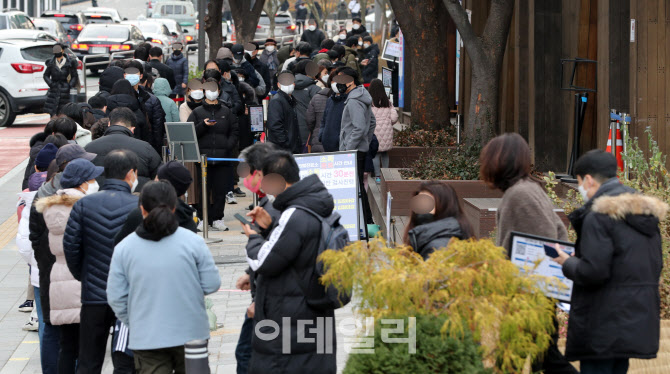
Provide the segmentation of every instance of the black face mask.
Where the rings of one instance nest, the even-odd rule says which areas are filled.
[[[340,83],[336,84],[337,89],[340,94],[344,94],[347,90],[348,88],[346,84],[338,84]]]
[[[435,219],[434,215],[430,213],[426,213],[422,214],[415,214],[415,218],[414,223],[415,223],[415,227],[418,226],[430,223],[432,223]]]
[[[63,57],[63,53],[61,52],[59,53],[54,53],[54,55],[56,58],[60,58]]]
[[[213,78],[218,82],[220,82],[222,77],[222,73],[215,69],[209,69],[204,72],[203,77],[205,80],[209,78]]]
[[[173,53],[176,57],[177,56],[181,55],[182,51],[181,53],[181,50],[174,50]]]
[[[199,101],[201,102],[189,101],[186,102],[188,106],[191,110],[193,110],[198,107],[202,105],[203,101],[204,100]]]

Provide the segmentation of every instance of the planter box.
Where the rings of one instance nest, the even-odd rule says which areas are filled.
[[[387,193],[390,191],[393,198],[391,216],[404,216],[409,214],[409,201],[414,196],[414,192],[417,191],[423,180],[406,180],[401,177],[399,170],[401,169],[381,168],[381,195],[383,203],[381,208],[384,215],[386,212],[386,203]],[[488,188],[483,181],[461,181],[452,180],[448,181],[440,181],[451,186],[456,192],[462,207],[464,207],[464,198],[502,198],[502,192],[498,190],[493,190]]]
[[[417,161],[423,153],[429,153],[437,151],[443,151],[449,149],[454,149],[457,147],[401,147],[395,146],[390,150],[388,151],[389,159],[389,168],[402,168],[409,167],[413,163]]]

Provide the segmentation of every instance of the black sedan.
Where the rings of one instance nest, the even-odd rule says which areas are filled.
[[[120,24],[90,24],[85,27],[71,47],[79,59],[86,62],[86,68],[95,73],[107,67],[111,57],[113,59],[125,59],[133,56],[133,52],[141,43],[145,42],[145,38],[137,26]]]

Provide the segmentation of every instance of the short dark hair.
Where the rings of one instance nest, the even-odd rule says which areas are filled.
[[[77,123],[81,125],[83,124],[83,117],[81,109],[77,104],[70,102],[67,103],[60,109],[59,114],[63,115],[72,119]]]
[[[307,75],[306,70],[306,65],[313,61],[308,59],[304,59],[299,62],[298,63],[293,65],[293,71],[292,71],[294,75],[300,74]]]
[[[134,113],[131,109],[124,107],[119,107],[111,111],[109,118],[110,125],[118,125],[130,128],[136,126],[136,117]]]
[[[491,140],[483,149],[480,155],[480,178],[490,186],[505,191],[521,180],[529,177],[531,170],[531,158],[529,146],[523,137],[516,133],[506,133]]]
[[[326,38],[328,39],[325,39],[321,42],[320,47],[322,49],[328,49],[328,50],[332,49],[335,44],[335,41],[332,39]]]
[[[137,48],[134,52],[134,58],[138,59],[142,61],[146,61],[148,56],[147,50],[144,48]]]
[[[266,142],[264,143],[258,142],[246,148],[240,153],[240,157],[248,164],[251,172],[258,170],[262,171],[264,166],[264,162],[267,160],[269,155],[280,150],[274,143]]]
[[[115,66],[124,69],[127,67],[127,62],[126,60],[118,59],[119,60],[115,60],[110,63],[110,66]]]
[[[373,38],[370,36],[364,36],[363,39],[363,41],[373,42]]]
[[[352,22],[357,22],[362,23],[362,19],[358,17],[356,17],[352,19]]]
[[[107,101],[105,97],[95,95],[90,98],[89,97],[88,104],[94,109],[101,109],[107,106]]]
[[[590,175],[600,183],[604,182],[609,179],[617,176],[617,171],[618,167],[616,158],[612,154],[599,149],[595,149],[588,152],[579,158],[575,164],[574,171],[575,175],[583,178],[587,175]]]
[[[337,54],[338,55],[334,58],[339,58],[343,57],[346,53],[346,51],[345,47],[339,44],[337,44],[332,47],[332,51],[335,51]]]
[[[163,55],[163,52],[161,48],[159,47],[155,47],[154,45],[149,51],[149,55],[152,57],[159,57]]]
[[[127,68],[133,67],[138,69],[140,74],[143,75],[145,70],[144,68],[144,64],[136,60],[130,60],[128,63]]]
[[[353,47],[358,45],[358,39],[361,37],[358,35],[354,35],[356,36],[352,36],[346,39],[345,45],[348,47]]]
[[[337,69],[338,74],[341,73],[345,75],[351,76],[354,80],[354,83],[358,84],[357,83],[359,79],[359,75],[357,71],[350,67],[346,66]]]
[[[313,50],[310,44],[311,43],[304,42],[300,42],[298,45],[298,50],[301,56],[310,56]]]
[[[44,140],[44,144],[48,144],[49,143],[53,144],[58,148],[59,148],[65,145],[69,144],[68,141],[62,134],[58,133],[53,133],[55,134],[50,135]]]
[[[124,180],[129,170],[137,170],[139,163],[139,157],[132,151],[124,149],[119,150],[114,150],[106,155],[104,161],[104,173],[106,179],[115,179]]]
[[[263,166],[263,175],[277,174],[283,177],[286,182],[292,184],[298,182],[300,179],[300,170],[292,154],[286,151],[276,151],[267,156]]]
[[[67,140],[71,140],[75,137],[77,130],[77,126],[76,122],[72,119],[68,117],[61,117],[56,119],[53,126],[53,132],[62,134]]]
[[[207,60],[203,66],[203,69],[206,69],[207,65],[211,64],[212,63],[216,65],[219,71],[220,69],[221,71],[221,67],[218,61],[213,59],[209,59],[211,60]]]

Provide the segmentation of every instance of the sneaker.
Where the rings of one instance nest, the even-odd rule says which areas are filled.
[[[234,197],[246,197],[246,193],[242,191],[239,187],[238,187],[233,190]]]
[[[202,232],[204,230],[203,226],[203,222],[204,221],[200,220],[197,226],[197,230],[200,232]]]
[[[245,208],[245,210],[249,210],[250,211],[254,209],[254,205],[252,204],[249,205],[249,206]]]
[[[32,300],[27,300],[22,304],[18,308],[20,312],[31,312],[33,309],[34,305],[34,301]]]
[[[29,321],[22,327],[22,330],[27,331],[38,331],[38,326],[39,326],[37,313],[35,308],[34,310],[33,308]]]
[[[213,222],[212,227],[213,229],[221,231],[228,231],[229,229],[225,224],[223,220],[217,220]]]
[[[380,184],[381,183],[381,179],[380,177],[376,177],[375,180],[376,184]]]
[[[234,195],[232,191],[231,191],[227,193],[226,198],[226,203],[229,204],[237,204],[237,202]]]

